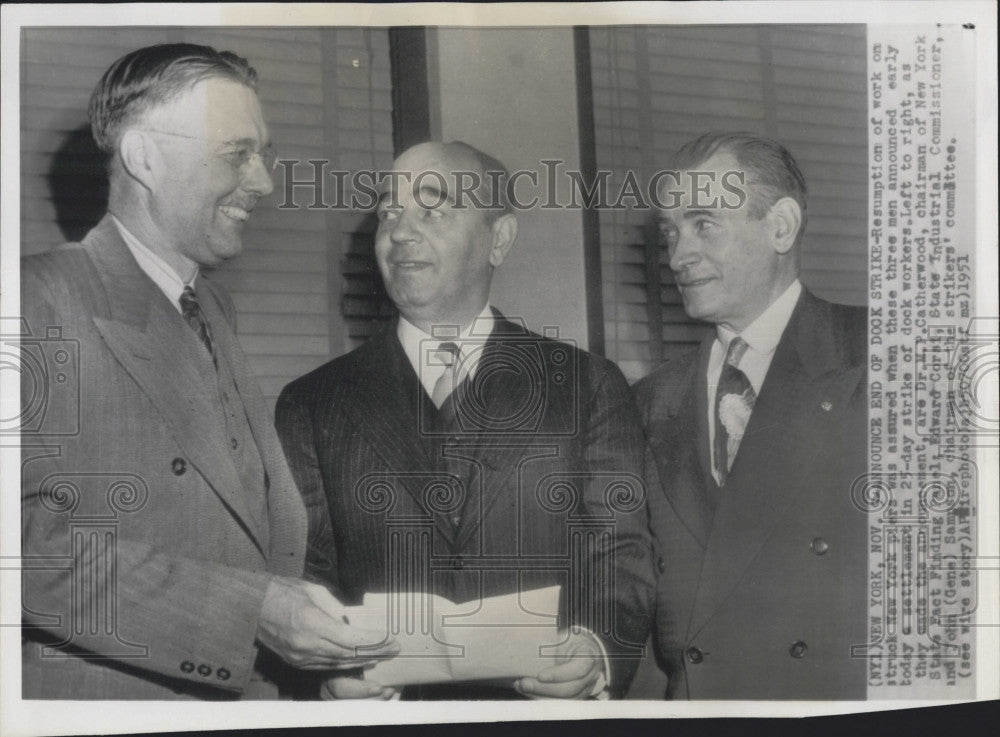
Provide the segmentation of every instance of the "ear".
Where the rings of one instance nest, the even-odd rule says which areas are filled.
[[[793,247],[802,224],[802,215],[800,205],[791,197],[784,197],[775,202],[767,215],[773,225],[774,241],[773,247],[778,254],[785,254]]]
[[[502,264],[508,252],[516,240],[518,232],[517,218],[510,212],[499,217],[491,226],[493,238],[489,256],[489,261],[494,268]]]
[[[137,181],[148,190],[153,190],[156,180],[156,163],[160,160],[159,152],[152,146],[149,138],[138,131],[128,129],[122,136],[119,143],[118,151],[123,167],[130,177]]]

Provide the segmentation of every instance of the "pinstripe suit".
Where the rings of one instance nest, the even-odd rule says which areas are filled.
[[[345,602],[359,602],[365,592],[395,588],[426,589],[458,602],[557,583],[564,587],[563,613],[601,635],[612,658],[612,691],[624,692],[636,664],[631,643],[644,643],[650,620],[652,575],[649,560],[647,522],[642,484],[642,436],[624,378],[611,362],[531,333],[498,316],[466,399],[475,419],[437,434],[433,409],[391,325],[364,345],[286,386],[275,409],[279,434],[310,514],[307,574],[330,585]],[[601,552],[585,551],[578,544],[595,530],[613,531]]]
[[[79,377],[79,432],[65,437],[24,436],[23,519],[25,566],[35,569],[24,573],[24,696],[30,698],[175,699],[277,696],[274,678],[281,670],[255,643],[257,622],[270,574],[301,576],[306,532],[305,513],[265,405],[233,333],[233,307],[224,292],[204,276],[197,282],[202,310],[212,329],[217,355],[229,365],[269,481],[268,490],[243,488],[219,419],[219,399],[212,362],[193,331],[135,261],[108,216],[83,241],[23,260],[22,309],[34,336],[44,335],[48,326],[61,327],[61,339],[78,350],[78,369],[70,365],[70,383]],[[73,424],[77,406],[63,399],[49,406],[42,426],[52,432]],[[68,639],[70,644],[47,651],[45,646]],[[32,387],[26,380],[23,391],[29,401]]]

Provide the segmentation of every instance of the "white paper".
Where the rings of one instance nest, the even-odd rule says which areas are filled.
[[[481,680],[510,679],[535,675],[543,669],[555,664],[554,649],[561,642],[556,624],[560,587],[554,586],[455,604],[445,598],[420,592],[366,594],[363,606],[347,608],[346,613],[351,623],[366,628],[385,631],[401,645],[400,654],[390,660],[381,662],[366,673],[366,678],[390,686]]]

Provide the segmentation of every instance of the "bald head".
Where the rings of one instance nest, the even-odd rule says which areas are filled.
[[[468,207],[481,210],[491,223],[503,214],[513,214],[506,193],[506,187],[509,174],[504,164],[496,158],[462,141],[444,142],[431,141],[415,145],[405,151],[395,160],[393,169],[403,175],[419,190],[424,185],[438,189],[442,196],[460,208]],[[388,189],[393,183],[385,183],[383,191]]]

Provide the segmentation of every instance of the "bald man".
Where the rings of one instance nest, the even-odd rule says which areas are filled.
[[[575,633],[560,647],[556,665],[506,684],[424,687],[403,692],[416,698],[582,698],[621,695],[629,684],[650,623],[652,579],[642,474],[643,436],[625,380],[614,364],[566,344],[544,338],[505,318],[489,303],[491,280],[517,238],[518,222],[505,197],[507,174],[499,161],[463,143],[424,143],[407,150],[397,160],[379,199],[375,253],[387,290],[401,315],[368,343],[286,386],[277,405],[277,428],[310,513],[309,575],[327,584],[348,603],[359,603],[366,592],[425,590],[457,602],[562,584],[561,627]],[[335,678],[326,684],[327,693],[341,697],[364,696],[367,692],[349,679]],[[580,547],[580,524],[601,528],[602,543]]]

